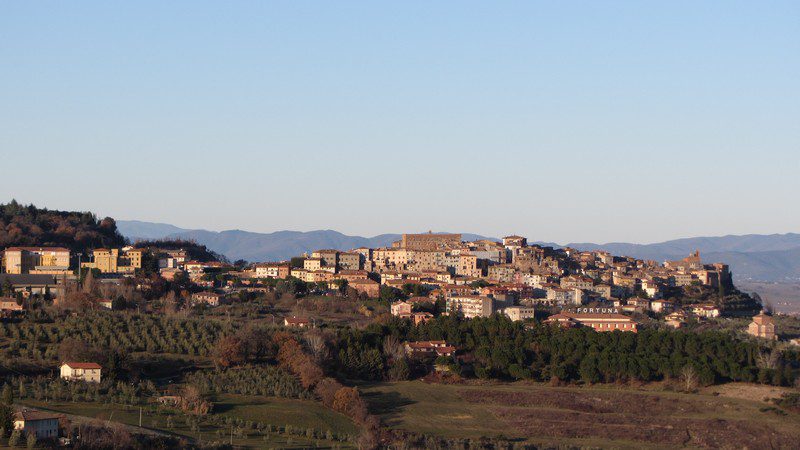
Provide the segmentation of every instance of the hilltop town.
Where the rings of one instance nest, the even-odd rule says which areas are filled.
[[[185,248],[158,242],[118,248],[98,248],[77,256],[81,272],[94,272],[105,283],[118,283],[147,271],[169,281],[186,279],[192,293],[189,304],[202,303],[210,307],[234,301],[239,293],[268,290],[276,280],[294,280],[304,282],[320,293],[353,291],[364,298],[376,298],[392,301],[391,313],[417,322],[433,317],[433,313],[458,315],[467,319],[501,313],[516,321],[540,318],[566,326],[588,326],[601,331],[636,331],[640,323],[635,318],[661,321],[674,327],[682,327],[691,317],[698,320],[728,316],[738,317],[758,314],[762,305],[736,289],[728,266],[720,262],[705,264],[697,251],[681,260],[658,262],[613,255],[603,251],[585,251],[528,245],[526,237],[508,235],[499,242],[488,240],[464,242],[459,234],[405,234],[389,248],[358,248],[347,251],[322,249],[281,262],[263,262],[235,265],[215,260],[193,260]],[[2,267],[5,283],[17,288],[30,288],[22,294],[50,292],[57,302],[75,276],[71,263],[77,257],[64,247],[10,247],[3,250]],[[431,308],[437,301],[444,302],[440,311]]]
[[[484,383],[518,381],[582,389],[600,383],[662,383],[670,391],[689,393],[730,381],[790,388],[797,382],[799,325],[734,287],[731,271],[724,262],[705,262],[697,251],[677,261],[648,261],[604,252],[531,245],[525,237],[512,235],[496,240],[464,241],[461,234],[405,234],[390,246],[380,248],[316,249],[284,261],[231,262],[195,242],[173,240],[126,242],[115,230],[113,220],[71,213],[45,212],[15,205],[0,233],[0,242],[19,242],[3,248],[0,269],[0,370],[4,385],[0,412],[11,418],[9,442],[26,436],[32,443],[106,435],[108,428],[68,421],[101,404],[121,413],[132,407],[141,408],[138,428],[125,431],[145,445],[193,446],[202,439],[222,445],[220,436],[232,429],[243,446],[257,448],[251,436],[285,446],[297,439],[305,445],[374,447],[410,439],[419,447],[468,445],[432,431],[388,426],[379,402],[385,388],[362,383],[388,382],[414,396],[420,379],[433,386],[468,385],[479,379],[488,396],[502,394]],[[237,407],[265,398],[291,400],[302,410],[321,408],[327,421],[345,420],[338,427],[275,425],[281,418],[257,423],[221,413],[214,402],[233,402]],[[178,439],[141,433],[141,420],[150,420],[154,428],[176,434]],[[521,438],[564,438],[562,426]],[[488,449],[510,445],[505,437],[480,437]],[[797,401],[791,392],[769,404],[791,409]],[[72,222],[76,234],[93,238],[78,240],[55,232]],[[650,434],[633,434],[624,439],[647,442]],[[599,429],[586,423],[585,436],[596,436]],[[365,400],[362,389],[377,397]]]

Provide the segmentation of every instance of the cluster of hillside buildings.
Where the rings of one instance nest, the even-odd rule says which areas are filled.
[[[659,262],[616,256],[604,251],[581,251],[571,248],[555,248],[530,244],[522,236],[505,236],[500,243],[493,240],[463,241],[461,234],[404,234],[400,240],[385,248],[358,248],[348,251],[321,249],[291,261],[257,263],[234,275],[246,282],[293,277],[309,283],[334,286],[346,282],[347,286],[370,297],[379,297],[382,287],[401,289],[408,285],[422,285],[430,294],[426,299],[414,298],[392,305],[393,313],[418,323],[429,319],[431,314],[418,311],[417,305],[425,300],[444,299],[446,314],[458,314],[467,318],[488,316],[498,311],[515,320],[525,320],[533,317],[538,309],[560,310],[559,314],[547,320],[565,326],[588,326],[600,331],[616,330],[636,331],[638,325],[626,314],[651,312],[662,315],[668,324],[679,327],[688,316],[711,319],[725,313],[715,304],[696,304],[680,310],[664,294],[676,288],[692,285],[704,285],[715,289],[732,281],[728,266],[721,263],[703,264],[698,251],[679,261]],[[90,255],[79,255],[81,270],[93,269],[108,275],[129,276],[141,268],[146,255],[156,259],[161,276],[169,280],[182,273],[200,287],[214,287],[209,275],[233,269],[224,263],[193,261],[184,250],[125,247],[120,249],[94,249]],[[69,249],[46,247],[13,247],[3,251],[2,270],[7,276],[48,277],[56,284],[59,276],[68,276],[71,256]],[[193,294],[192,302],[218,306],[224,295],[209,290]]]
[[[672,313],[676,305],[662,297],[668,289],[696,284],[717,288],[731,278],[726,264],[704,264],[697,252],[681,260],[662,263],[612,255],[603,251],[580,251],[570,248],[554,248],[528,244],[527,238],[507,235],[501,242],[490,240],[464,242],[460,234],[428,234],[407,234],[388,248],[358,248],[348,251],[318,250],[302,258],[302,265],[280,262],[256,264],[242,276],[253,278],[284,278],[292,276],[307,282],[329,283],[344,279],[349,286],[372,297],[378,296],[381,286],[401,288],[409,284],[422,284],[431,290],[430,297],[445,299],[446,313],[456,313],[468,318],[501,312],[518,321],[533,317],[537,307],[555,307],[564,311],[552,321],[567,325],[581,324],[603,331],[617,329],[636,331],[636,324],[622,312],[641,312]],[[393,313],[419,321],[427,319],[424,314],[414,312],[418,298],[393,305]],[[703,317],[717,317],[723,312],[713,304],[694,305],[687,313]],[[680,323],[679,316],[672,316],[672,323]]]
[[[0,252],[0,286],[9,284],[26,297],[32,294],[43,294],[47,292],[56,299],[64,292],[67,284],[77,279],[76,268],[84,272],[90,270],[97,271],[105,277],[130,277],[143,268],[145,257],[150,255],[155,261],[162,277],[169,280],[173,279],[176,275],[186,273],[190,280],[201,286],[212,285],[207,280],[209,272],[231,269],[229,265],[217,261],[203,262],[191,260],[184,249],[139,248],[128,246],[120,248],[97,248],[86,254],[75,253],[64,247],[10,247]]]

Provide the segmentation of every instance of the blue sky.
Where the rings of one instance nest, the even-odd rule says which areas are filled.
[[[52,208],[88,210],[118,218],[166,222],[184,227],[260,231],[330,229],[361,235],[434,229],[498,235],[520,232],[535,240],[652,242],[686,236],[800,231],[800,2],[178,2],[3,2],[0,6],[0,175],[1,197]]]

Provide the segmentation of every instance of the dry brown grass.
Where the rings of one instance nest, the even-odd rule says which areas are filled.
[[[686,394],[648,386],[634,387],[614,385],[600,385],[588,387],[551,387],[543,383],[481,384],[468,383],[456,385],[430,384],[417,382],[385,383],[367,390],[367,398],[389,426],[445,436],[476,437],[502,435],[541,445],[558,445],[563,444],[621,448],[796,448],[800,438],[800,414],[779,410],[741,392],[757,392],[759,397],[766,392],[755,386],[727,387],[730,396],[703,391],[697,394]]]

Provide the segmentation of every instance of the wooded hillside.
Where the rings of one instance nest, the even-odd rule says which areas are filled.
[[[75,212],[40,209],[33,205],[23,205],[13,200],[7,204],[0,204],[0,249],[16,246],[55,246],[68,248],[73,251],[84,251],[88,249],[108,247],[119,247],[125,245],[126,239],[118,232],[115,220],[109,217],[99,220],[92,212]]]

